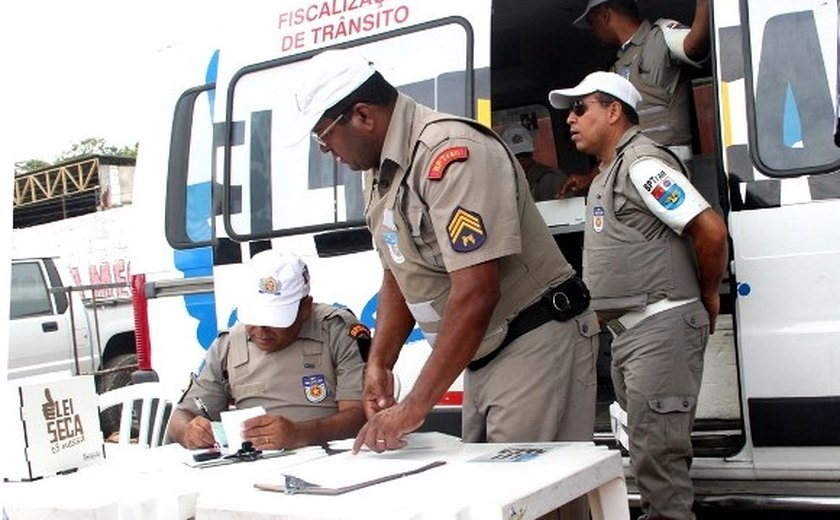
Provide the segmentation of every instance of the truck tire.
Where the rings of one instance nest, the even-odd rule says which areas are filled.
[[[132,384],[131,373],[135,368],[129,368],[137,365],[137,356],[133,353],[116,355],[104,363],[102,369],[113,369],[123,367],[127,368],[124,370],[119,370],[97,376],[96,381],[97,394]],[[107,440],[110,436],[119,431],[119,424],[122,405],[118,405],[105,410],[100,415],[100,422],[103,438]],[[136,425],[132,424],[132,436],[136,435]]]

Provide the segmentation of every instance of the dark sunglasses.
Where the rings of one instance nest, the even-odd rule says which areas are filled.
[[[570,111],[579,117],[583,116],[586,112],[590,103],[586,103],[583,99],[576,99],[571,103],[570,107]]]

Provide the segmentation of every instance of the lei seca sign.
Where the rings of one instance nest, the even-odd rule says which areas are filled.
[[[11,442],[5,444],[10,459],[8,464],[4,463],[4,478],[11,480],[29,480],[73,470],[101,460],[104,455],[93,376],[78,376],[51,381],[10,387],[9,410],[3,410],[7,424],[15,425],[10,432]]]

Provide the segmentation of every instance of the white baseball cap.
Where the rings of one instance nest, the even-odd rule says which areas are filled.
[[[573,22],[573,26],[580,29],[589,29],[590,25],[587,19],[587,15],[596,7],[600,5],[608,2],[610,0],[589,0],[587,4],[584,12]]]
[[[303,64],[304,69],[300,75],[304,78],[294,91],[297,113],[291,128],[284,140],[288,144],[295,144],[309,134],[325,112],[354,91],[372,76],[376,71],[371,62],[353,49],[326,50],[316,55]]]
[[[597,92],[602,92],[614,96],[627,104],[635,110],[638,103],[641,99],[641,95],[635,87],[627,80],[618,74],[610,72],[596,71],[588,75],[576,86],[571,88],[552,90],[549,94],[549,101],[552,106],[559,109],[568,108],[573,100]]]
[[[534,147],[533,140],[529,132],[524,128],[520,126],[511,126],[504,130],[502,137],[505,142],[514,154],[529,153],[534,151]]]
[[[247,325],[285,328],[290,326],[297,317],[300,301],[310,294],[310,282],[308,269],[305,263],[295,255],[274,250],[266,250],[255,255],[248,263],[243,265],[243,276],[237,311],[239,321]]]

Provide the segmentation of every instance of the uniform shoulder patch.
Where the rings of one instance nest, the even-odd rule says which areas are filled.
[[[442,179],[448,166],[452,163],[458,161],[466,161],[469,157],[469,148],[465,146],[459,146],[457,147],[450,147],[444,150],[437,155],[432,162],[428,172],[427,178],[431,180],[438,180]]]
[[[362,339],[369,339],[371,336],[370,329],[366,326],[360,323],[357,323],[350,327],[348,334],[352,338],[357,340]]]
[[[451,245],[454,251],[462,253],[474,251],[480,248],[485,242],[487,237],[480,214],[466,209],[459,206],[453,212],[448,223],[448,231]]]
[[[645,192],[651,196],[664,208],[669,211],[679,208],[686,199],[685,191],[680,185],[674,170],[668,165],[656,159],[643,159],[633,163],[630,168],[631,174],[641,181],[641,186]]]

